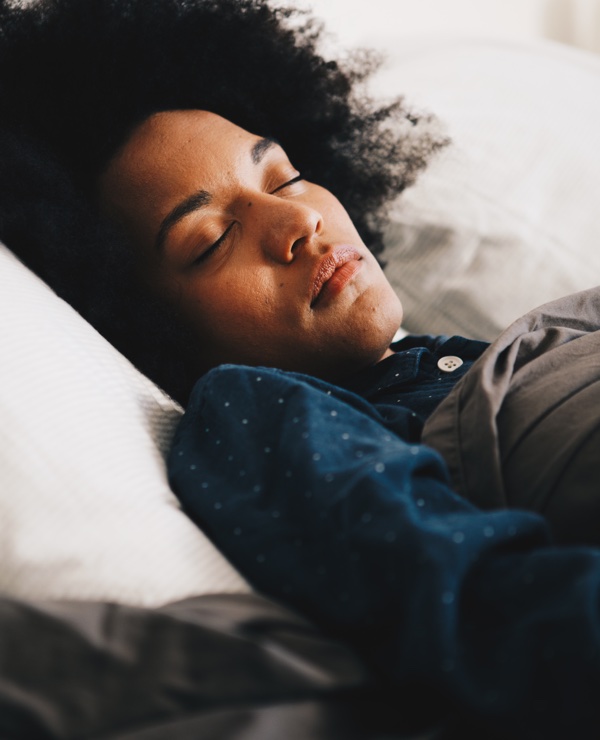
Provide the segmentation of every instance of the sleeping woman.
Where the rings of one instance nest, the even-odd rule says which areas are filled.
[[[451,706],[475,719],[486,738],[497,732],[512,738],[595,737],[600,720],[597,697],[600,686],[599,550],[555,545],[542,515],[517,509],[483,510],[455,492],[442,456],[421,441],[424,429],[488,355],[485,343],[458,337],[409,337],[394,343],[403,312],[378,263],[386,203],[414,181],[431,156],[447,143],[433,119],[411,113],[400,100],[381,107],[359,88],[374,65],[364,55],[344,64],[324,60],[317,51],[319,28],[309,19],[258,0],[45,0],[23,7],[0,1],[1,238],[136,364],[187,406],[169,458],[170,482],[186,509],[256,588],[292,606],[353,645],[388,690],[409,693],[416,709],[437,712]],[[594,293],[575,300],[575,309],[593,311],[599,301]]]

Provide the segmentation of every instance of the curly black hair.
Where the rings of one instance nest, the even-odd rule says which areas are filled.
[[[132,252],[123,233],[102,218],[94,200],[98,177],[138,124],[155,112],[179,109],[202,109],[212,111],[257,134],[277,138],[305,177],[331,190],[345,206],[366,244],[378,256],[381,252],[386,203],[414,181],[433,153],[447,143],[430,116],[412,114],[401,97],[384,105],[372,101],[362,84],[377,67],[374,56],[358,51],[344,62],[327,60],[319,51],[322,26],[305,11],[274,7],[266,0],[37,0],[29,4],[0,0],[0,238],[30,267],[151,378],[184,403],[195,377],[186,352],[191,339],[175,316],[145,293],[133,279]]]

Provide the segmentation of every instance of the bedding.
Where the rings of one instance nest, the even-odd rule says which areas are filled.
[[[600,284],[600,222],[596,216],[600,179],[600,56],[553,43],[449,38],[399,44],[372,87],[375,92],[390,95],[402,91],[415,106],[437,113],[453,142],[427,169],[415,186],[404,192],[393,205],[386,237],[387,275],[401,297],[405,310],[404,328],[411,333],[455,334],[491,341],[513,321],[538,305]]]
[[[600,406],[600,287],[543,305],[513,323],[491,346],[469,372],[444,399],[425,423],[422,441],[440,452],[446,461],[456,490],[479,507],[488,510],[506,507],[517,507],[542,513],[551,526],[555,541],[562,543],[600,545],[600,430],[597,410]]]
[[[85,602],[28,602],[12,599],[0,599],[0,667],[0,737],[5,738],[95,738],[107,740],[174,740],[196,738],[207,740],[281,740],[285,738],[369,740],[435,740],[443,723],[428,721],[429,731],[415,735],[408,721],[398,722],[403,710],[384,701],[362,663],[347,647],[319,633],[314,627],[285,608],[254,594],[218,594],[196,597],[154,609]],[[396,729],[403,724],[406,734]]]
[[[26,599],[88,599],[152,606],[194,595],[219,591],[248,592],[245,582],[199,530],[188,521],[168,487],[163,459],[182,409],[139,372],[70,307],[60,299],[0,244],[0,464],[0,593]]]

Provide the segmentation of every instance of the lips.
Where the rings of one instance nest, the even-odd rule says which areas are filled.
[[[330,284],[331,290],[335,287],[341,290],[357,271],[360,265],[350,263],[358,263],[363,258],[354,247],[346,246],[339,246],[326,256],[319,265],[311,283],[311,307],[313,307],[324,291]]]

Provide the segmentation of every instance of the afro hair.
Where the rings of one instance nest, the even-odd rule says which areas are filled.
[[[380,105],[365,92],[364,82],[378,65],[373,55],[358,51],[343,62],[327,60],[319,51],[322,26],[304,11],[276,7],[265,0],[39,0],[24,4],[0,0],[0,154],[3,164],[0,180],[0,239],[134,363],[180,401],[184,403],[195,378],[186,350],[191,340],[175,317],[149,297],[134,281],[131,252],[126,236],[100,216],[95,199],[98,177],[140,121],[163,110],[200,109],[212,111],[255,133],[276,138],[306,177],[332,191],[344,205],[369,248],[380,256],[387,203],[413,182],[435,152],[448,142],[431,116],[411,113],[402,98]]]

